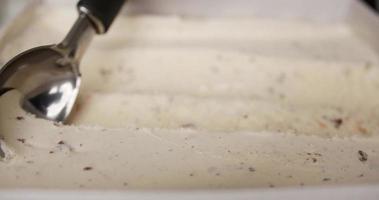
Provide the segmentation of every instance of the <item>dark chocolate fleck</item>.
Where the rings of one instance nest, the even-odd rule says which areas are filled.
[[[195,125],[191,123],[186,123],[188,124],[182,124],[181,127],[184,128],[193,129],[197,127]]]
[[[85,171],[89,171],[93,169],[92,167],[88,166],[86,167],[84,167],[83,170]]]
[[[65,144],[65,142],[61,140],[62,141],[60,141],[57,143],[61,145]]]
[[[23,138],[19,138],[16,140],[22,143],[25,143],[26,140]]]
[[[24,120],[24,117],[20,116],[17,116],[16,119],[19,120]]]
[[[256,171],[255,168],[251,167],[248,168],[249,172],[255,172]]]
[[[343,122],[343,119],[341,118],[338,118],[330,120],[333,122],[335,128],[338,129],[342,126]]]
[[[359,160],[362,162],[366,162],[368,159],[368,154],[365,152],[361,150],[358,151],[359,156]]]
[[[323,178],[324,179],[321,181],[327,182],[325,181],[330,181],[332,179],[328,178]]]

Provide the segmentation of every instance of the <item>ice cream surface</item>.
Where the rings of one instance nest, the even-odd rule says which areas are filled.
[[[379,61],[376,53],[345,24],[326,24],[296,20],[279,20],[256,18],[194,18],[171,16],[140,15],[119,17],[108,35],[96,38],[81,64],[83,79],[79,99],[67,126],[34,118],[20,109],[18,103],[20,96],[15,90],[0,96],[0,131],[1,139],[0,188],[54,188],[69,189],[78,188],[101,189],[183,188],[232,188],[273,187],[297,185],[375,183],[379,182],[379,103]],[[4,63],[19,52],[32,47],[61,40],[76,16],[72,9],[48,7],[52,12],[45,12],[45,8],[37,9],[25,27],[0,44],[0,65]]]

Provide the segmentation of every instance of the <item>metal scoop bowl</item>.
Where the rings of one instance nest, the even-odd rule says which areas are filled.
[[[63,41],[56,45],[52,45],[37,47],[26,51],[18,55],[8,62],[0,71],[0,96],[10,90],[15,89],[22,93],[22,98],[20,104],[24,110],[33,114],[37,117],[59,122],[63,121],[67,118],[71,111],[78,94],[81,80],[81,76],[79,70],[79,63],[85,51],[96,33],[101,34],[106,32],[125,1],[123,0],[116,0],[111,2],[104,0],[82,0],[78,2],[79,16],[77,20]]]

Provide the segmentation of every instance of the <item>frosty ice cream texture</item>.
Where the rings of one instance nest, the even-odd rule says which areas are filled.
[[[272,187],[292,185],[309,185],[325,183],[363,183],[379,181],[378,118],[379,63],[377,55],[344,24],[329,25],[299,21],[274,20],[255,18],[182,18],[174,16],[136,16],[132,17],[120,17],[107,37],[96,39],[81,64],[83,77],[81,93],[68,127],[33,118],[18,108],[18,93],[10,92],[0,98],[0,133],[3,138],[1,145],[5,159],[0,163],[0,187],[84,188],[217,188]],[[58,41],[64,34],[74,19],[71,11],[55,8],[54,12],[45,13],[39,10],[26,28],[13,37],[1,47],[0,60],[2,64],[19,52],[31,47]]]

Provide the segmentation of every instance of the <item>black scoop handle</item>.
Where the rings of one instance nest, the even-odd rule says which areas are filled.
[[[99,22],[101,27],[97,27],[99,33],[106,33],[117,15],[122,7],[126,0],[80,0],[77,5],[79,9],[79,10],[83,11],[84,8],[86,12],[88,12],[90,18],[92,17],[96,26],[99,26]]]

